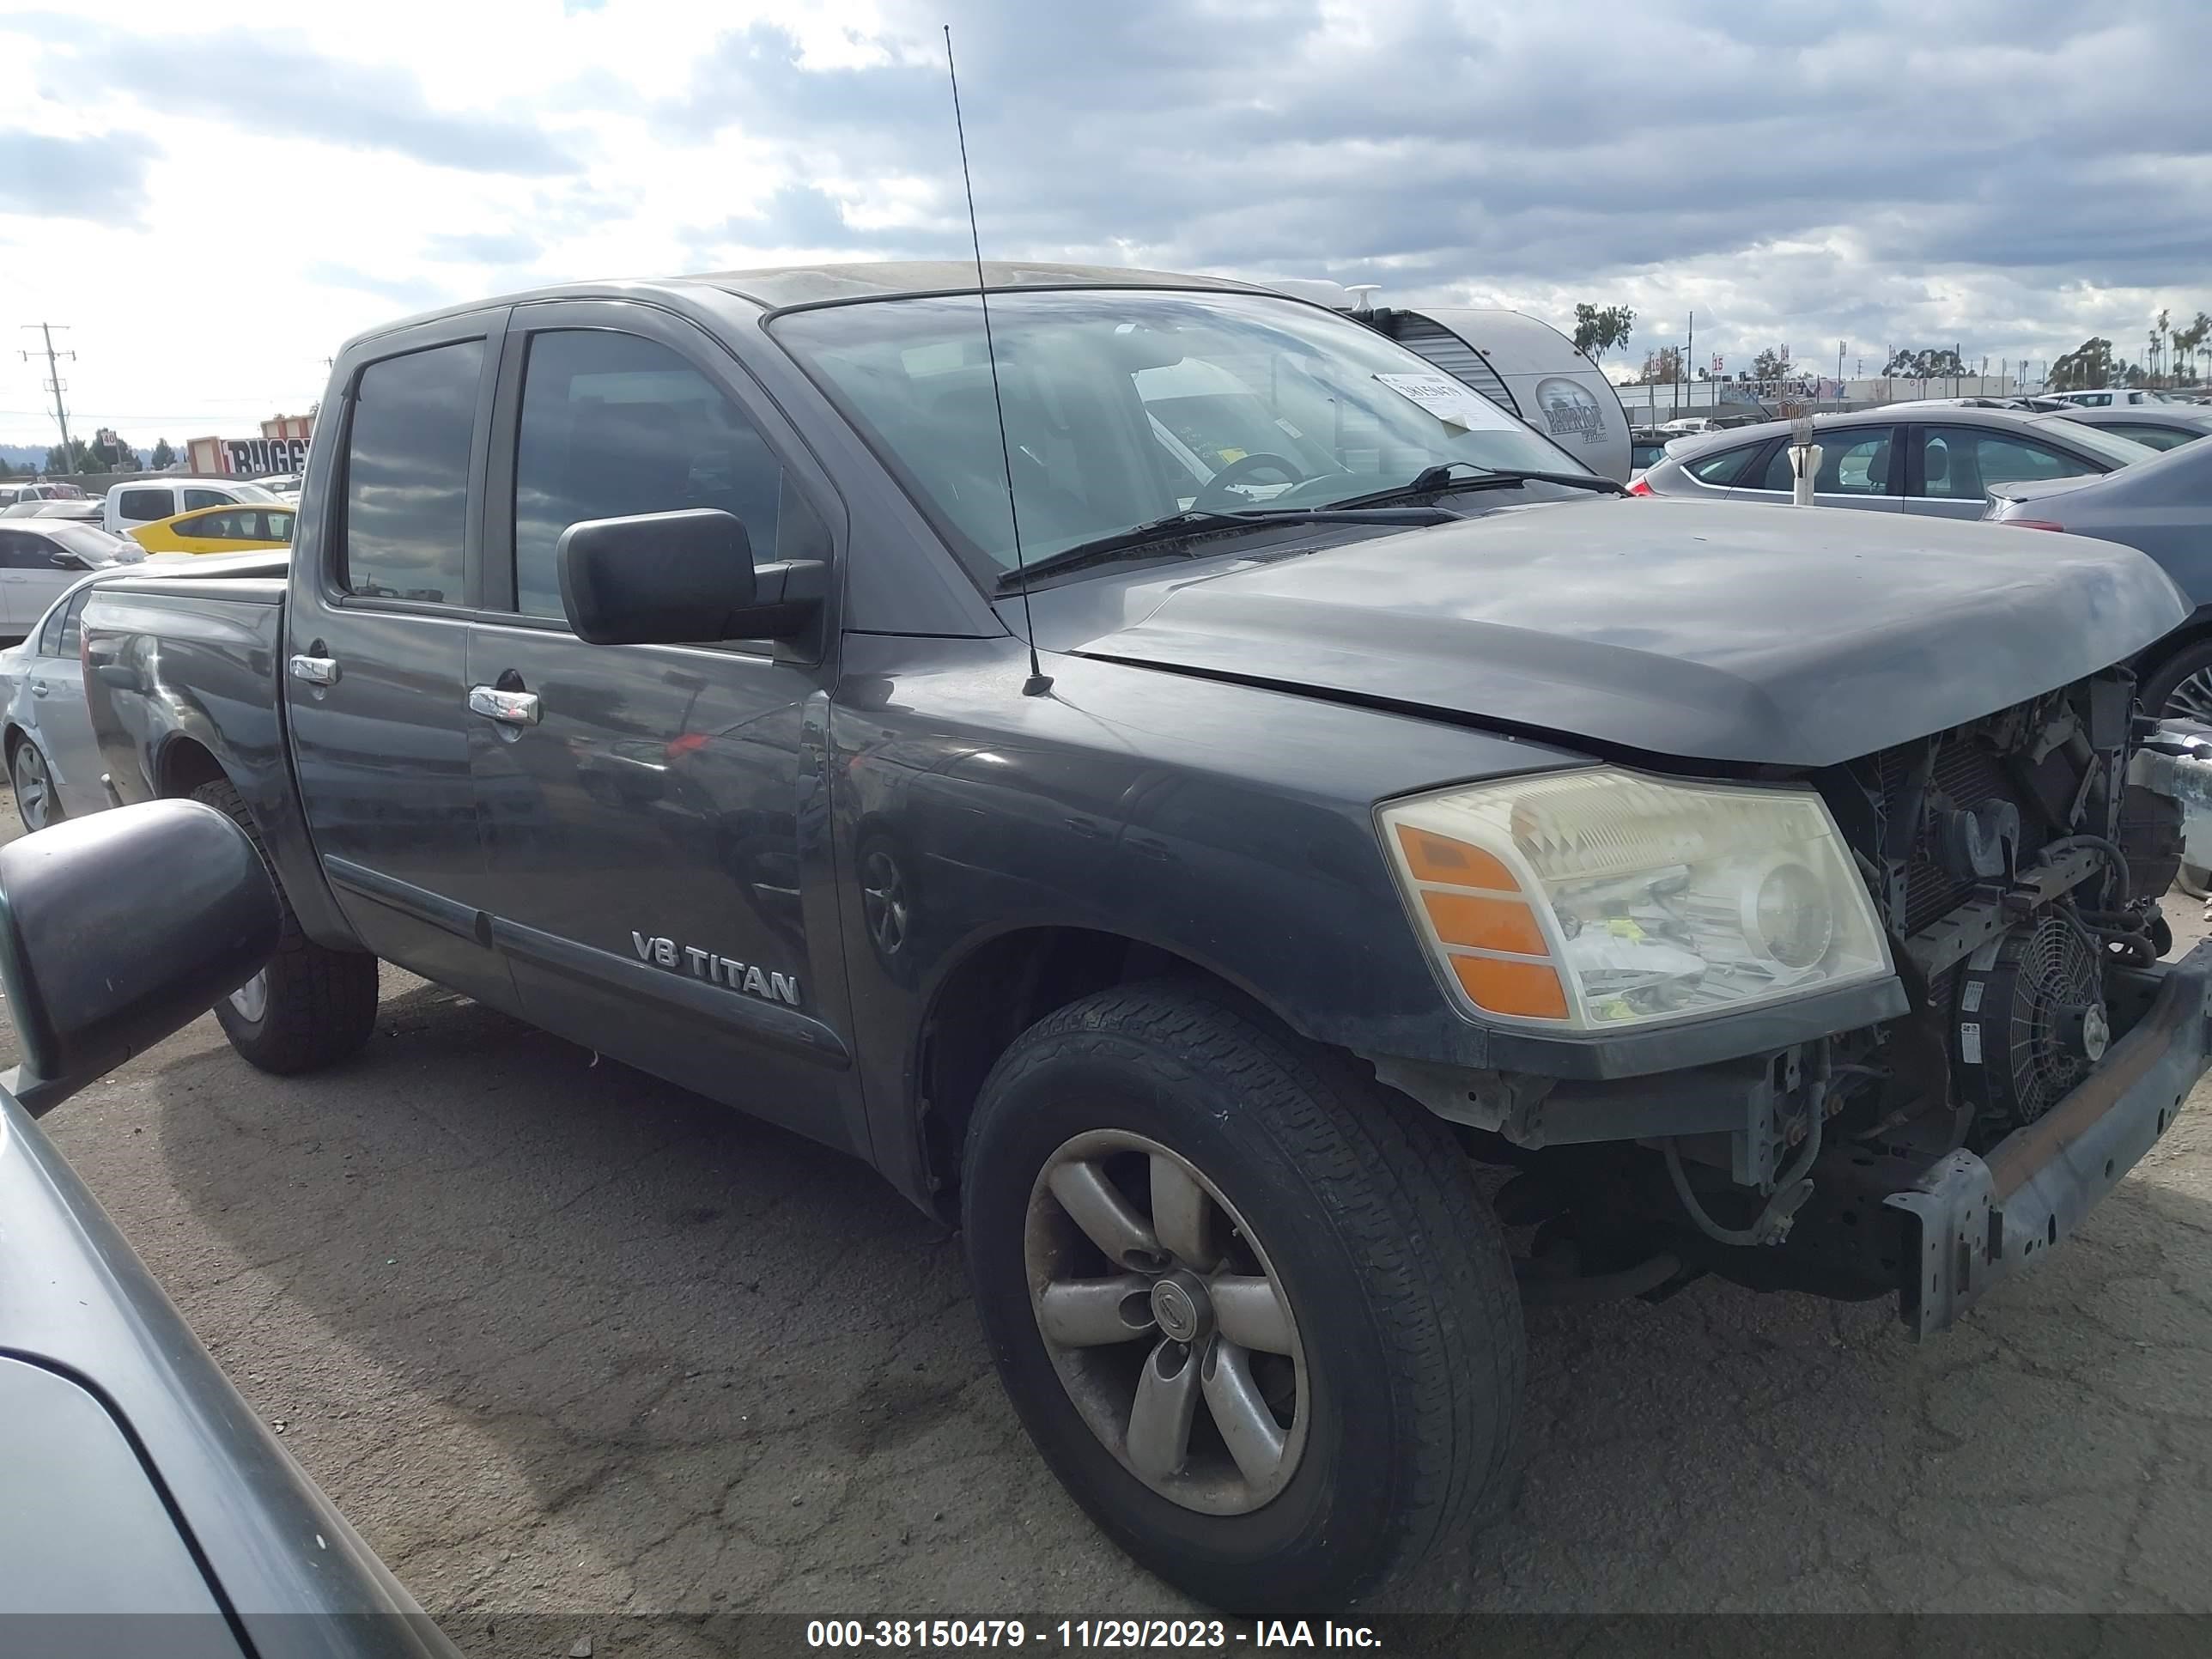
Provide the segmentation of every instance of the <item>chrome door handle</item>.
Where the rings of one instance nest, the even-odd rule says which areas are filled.
[[[33,696],[41,698],[47,696],[50,692],[50,688],[46,683],[33,681],[31,689]]]
[[[289,659],[289,674],[295,679],[312,684],[326,686],[337,683],[341,678],[340,664],[333,659],[296,654]]]
[[[541,718],[540,701],[536,694],[478,685],[471,688],[466,702],[471,712],[508,726],[523,726],[538,725]]]

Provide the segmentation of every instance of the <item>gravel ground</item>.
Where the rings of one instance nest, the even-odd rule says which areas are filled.
[[[392,971],[379,1035],[362,1060],[325,1077],[286,1082],[248,1070],[205,1018],[60,1109],[46,1125],[246,1396],[428,1608],[459,1626],[533,1610],[587,1621],[669,1610],[854,1614],[1175,1613],[1186,1606],[1108,1547],[1042,1469],[1000,1395],[966,1296],[957,1244],[861,1167]],[[2000,1289],[1960,1330],[1915,1347],[1886,1303],[1844,1307],[1703,1282],[1668,1303],[1532,1313],[1528,1468],[1511,1516],[1467,1539],[1404,1593],[1407,1611],[2212,1610],[2212,1121],[2201,1092],[2159,1148],[2048,1267]],[[2189,940],[2203,936],[2198,906],[2173,897],[2169,912]]]

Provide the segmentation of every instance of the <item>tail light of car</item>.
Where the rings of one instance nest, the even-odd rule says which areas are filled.
[[[1645,480],[1639,477],[1626,486],[1626,494],[1634,496],[1655,496],[1656,492],[1650,489]]]

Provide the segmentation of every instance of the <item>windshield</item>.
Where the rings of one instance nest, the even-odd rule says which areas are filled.
[[[65,522],[55,526],[46,532],[52,541],[63,549],[92,563],[133,562],[143,554],[137,544],[92,526]]]
[[[2043,426],[2081,448],[2120,466],[2150,459],[2159,453],[2151,447],[2083,422],[2060,416],[2035,416],[2033,423]]]
[[[1427,362],[1358,324],[1298,302],[1256,294],[1107,291],[994,292],[989,307],[1024,551],[1031,560],[1189,509],[1316,508],[1401,484],[1438,464],[1589,475],[1584,465]],[[791,313],[772,330],[870,442],[959,554],[988,581],[1014,567],[1013,540],[981,306],[974,295],[874,301]]]
[[[272,491],[256,483],[246,482],[234,484],[230,487],[236,500],[257,501],[275,501],[279,499]]]

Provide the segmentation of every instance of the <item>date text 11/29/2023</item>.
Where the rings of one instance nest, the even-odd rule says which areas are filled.
[[[808,1621],[805,1644],[811,1649],[902,1650],[1032,1647],[1050,1650],[1231,1649],[1328,1648],[1376,1650],[1383,1644],[1373,1627],[1326,1620],[1087,1620],[1027,1622],[1017,1619],[833,1620]]]

